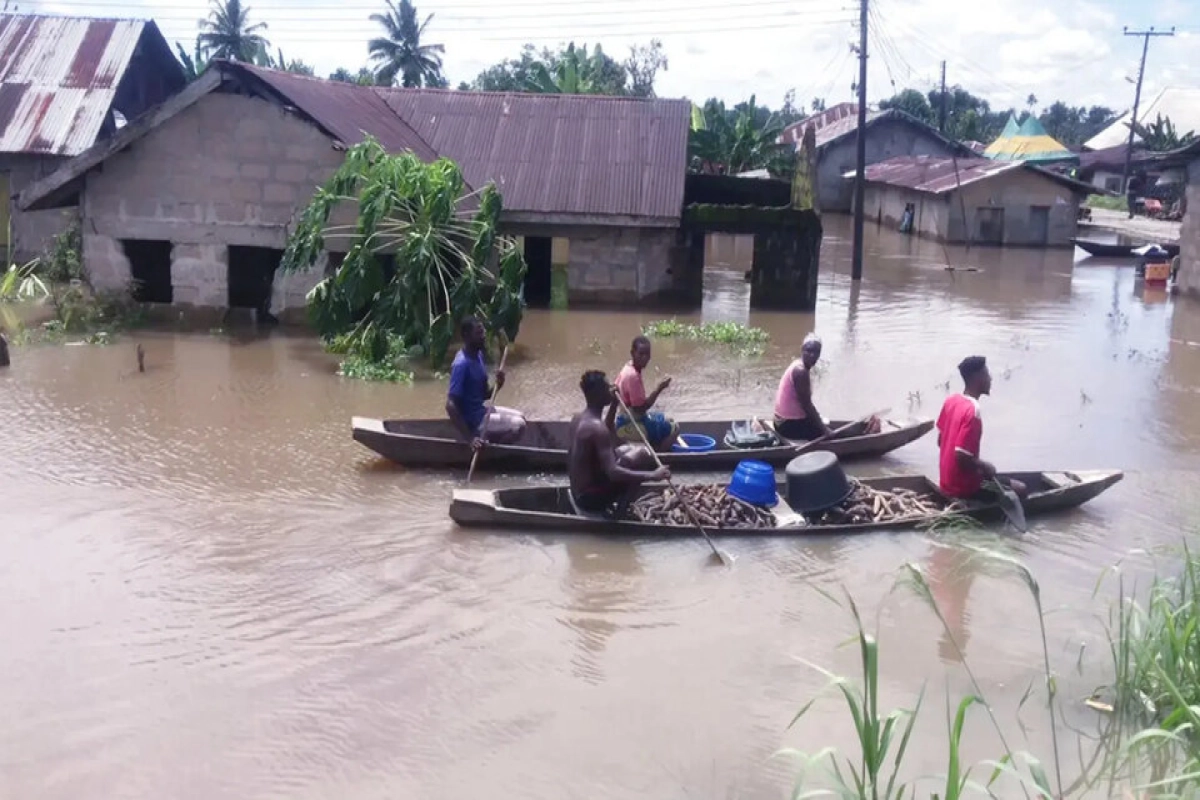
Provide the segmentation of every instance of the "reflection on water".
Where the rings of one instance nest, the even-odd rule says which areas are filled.
[[[340,380],[311,336],[276,332],[264,338],[143,333],[106,347],[19,348],[1,378],[0,610],[10,644],[0,654],[0,795],[7,797],[370,797],[429,796],[562,797],[564,785],[581,796],[778,796],[791,768],[766,759],[781,743],[812,750],[853,741],[837,704],[819,705],[789,734],[785,724],[824,680],[793,657],[855,674],[848,615],[828,601],[844,587],[880,626],[886,696],[904,701],[925,681],[960,697],[968,688],[945,632],[923,601],[894,584],[904,562],[922,565],[944,616],[1013,739],[1042,754],[1049,745],[1044,719],[1022,734],[1014,712],[1041,659],[1030,596],[1007,574],[976,569],[960,547],[922,533],[725,542],[738,559],[732,571],[706,569],[703,541],[612,541],[460,531],[446,519],[447,498],[462,474],[413,472],[381,464],[349,438],[350,415],[440,416],[445,384],[371,385]],[[712,267],[705,273],[705,308],[692,319],[732,319],[765,328],[773,339],[762,359],[750,359],[680,341],[658,340],[651,373],[676,377],[662,404],[677,416],[735,416],[768,411],[779,372],[814,328],[826,341],[816,400],[826,414],[852,415],[890,404],[893,416],[932,416],[958,383],[953,367],[965,354],[985,354],[997,379],[985,402],[985,454],[1003,468],[1125,468],[1127,480],[1077,513],[1036,523],[1028,536],[987,539],[1028,563],[1040,580],[1062,697],[1085,696],[1103,676],[1103,645],[1092,591],[1101,569],[1132,550],[1170,544],[1196,520],[1190,504],[1200,442],[1200,310],[1142,289],[1129,266],[1077,261],[1073,252],[950,247],[871,230],[865,280],[848,281],[849,226],[830,219],[815,313],[752,313],[742,271]],[[587,367],[617,371],[648,312],[530,312],[501,399],[536,416],[566,417],[579,406],[578,375]],[[937,450],[932,435],[856,472],[935,471]],[[942,769],[942,728],[918,725],[913,774]],[[146,348],[147,373],[136,373],[136,343]],[[969,757],[995,757],[985,735]],[[1094,657],[1075,668],[1080,646]],[[507,476],[513,484],[546,477]]]

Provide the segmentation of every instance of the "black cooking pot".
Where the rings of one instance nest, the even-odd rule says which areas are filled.
[[[794,511],[801,513],[819,512],[841,503],[852,493],[853,488],[839,463],[836,454],[826,451],[819,451],[798,456],[788,463],[785,470],[788,502]]]

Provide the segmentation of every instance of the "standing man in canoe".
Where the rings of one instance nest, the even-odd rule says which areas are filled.
[[[671,473],[664,467],[654,469],[654,456],[642,446],[632,445],[615,446],[613,434],[617,406],[616,387],[610,387],[603,372],[594,370],[583,373],[580,383],[587,407],[572,419],[569,431],[568,469],[572,501],[579,511],[604,515],[628,496],[629,491],[644,482],[667,479]],[[609,409],[607,415],[602,416],[606,405]]]
[[[982,430],[980,397],[990,394],[991,378],[984,356],[969,356],[957,366],[965,385],[962,393],[949,396],[944,403],[937,423],[940,454],[940,488],[947,495],[961,499],[990,498],[990,493],[983,488],[984,481],[997,480],[996,468],[980,457]],[[1003,482],[1021,497],[1028,491],[1022,481],[1012,480]]]
[[[785,439],[811,441],[832,432],[814,405],[812,395],[811,371],[820,358],[822,350],[822,340],[813,333],[809,333],[803,341],[800,358],[793,361],[784,372],[779,381],[775,400],[774,419],[776,432]]]
[[[462,347],[455,357],[451,367],[446,407],[447,415],[465,441],[469,442],[475,450],[482,448],[486,442],[504,444],[516,441],[524,431],[526,423],[524,415],[515,410],[501,407],[487,408],[485,402],[492,394],[483,357],[486,344],[486,332],[482,323],[474,317],[467,317],[460,324]],[[496,372],[496,388],[503,387],[505,380],[504,369]]]
[[[678,437],[679,432],[677,424],[659,412],[650,411],[660,396],[671,384],[671,378],[663,379],[650,394],[646,393],[643,381],[643,372],[651,359],[651,342],[645,335],[639,335],[633,339],[631,346],[631,359],[622,369],[617,378],[616,385],[622,400],[633,416],[632,421],[622,414],[617,420],[617,436],[628,442],[641,442],[637,428],[641,427],[652,447],[658,451],[669,450]]]

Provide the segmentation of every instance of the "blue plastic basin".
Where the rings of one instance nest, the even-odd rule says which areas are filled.
[[[727,489],[728,494],[747,503],[764,506],[774,506],[778,501],[774,469],[765,462],[753,460],[740,461],[735,469]]]
[[[672,449],[677,452],[705,452],[713,450],[716,445],[716,440],[712,437],[700,434],[692,434],[687,433],[679,435],[678,440],[672,445]],[[680,440],[686,444],[686,447],[680,444]]]

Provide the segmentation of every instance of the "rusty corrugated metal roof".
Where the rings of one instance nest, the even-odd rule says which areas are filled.
[[[867,166],[864,176],[867,182],[910,189],[920,192],[939,194],[1022,167],[1021,162],[997,162],[987,158],[957,159],[929,156],[903,156]],[[845,176],[852,178],[855,174],[849,171]]]
[[[427,162],[436,159],[437,154],[405,121],[398,117],[383,98],[370,88],[342,82],[330,81],[257,67],[239,63],[226,65],[252,74],[346,145],[356,145],[369,135],[377,139],[385,149],[395,152],[409,150]]]
[[[842,102],[788,126],[782,131],[778,141],[782,143],[798,144],[802,141],[804,132],[809,127],[813,127],[819,142],[820,132],[826,126],[845,119],[856,119],[858,107],[856,103],[850,102]]]
[[[459,163],[468,182],[477,187],[493,180],[501,191],[506,211],[678,219],[682,211],[690,104],[682,100],[649,100],[579,95],[496,93],[417,89],[375,89],[384,99],[436,152]]]
[[[24,15],[0,15],[0,152],[28,152],[72,156],[93,145],[115,98],[116,92],[145,30],[154,24],[140,20],[79,18]]]

